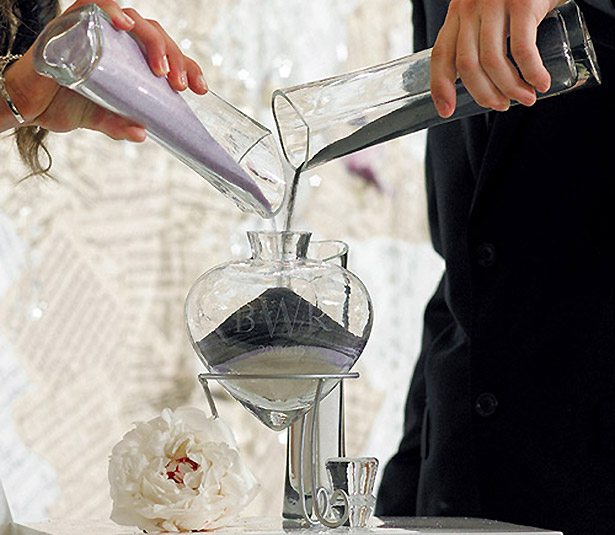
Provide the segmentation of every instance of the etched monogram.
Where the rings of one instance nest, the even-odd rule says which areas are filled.
[[[286,299],[282,298],[274,301],[266,298],[259,298],[248,304],[235,314],[235,333],[248,333],[253,331],[258,323],[264,324],[270,337],[281,336],[292,336],[297,330],[301,330],[304,334],[307,332],[312,333],[331,330],[323,320],[325,313],[316,307],[310,306],[307,301],[301,302],[293,301],[289,306]]]

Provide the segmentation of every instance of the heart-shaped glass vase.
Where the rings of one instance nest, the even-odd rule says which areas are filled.
[[[226,263],[204,273],[193,285],[186,299],[185,314],[188,331],[195,351],[211,373],[223,375],[219,381],[227,391],[272,430],[283,430],[312,408],[319,379],[307,377],[277,377],[347,373],[355,363],[366,345],[372,327],[372,305],[367,289],[357,277],[338,264],[308,258],[310,232],[278,232],[247,232],[253,255],[250,259]],[[335,387],[340,379],[332,379],[324,382],[323,397]]]

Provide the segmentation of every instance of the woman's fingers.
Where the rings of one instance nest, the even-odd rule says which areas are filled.
[[[29,124],[35,124],[54,132],[66,132],[79,128],[85,128],[99,131],[112,138],[139,142],[145,140],[146,132],[144,128],[96,105],[91,101],[64,87],[59,86],[51,79],[38,75],[32,67],[32,47],[23,56],[5,71],[5,83],[15,104]],[[183,90],[189,87],[196,93],[203,94],[208,90],[199,65],[184,55],[175,43],[157,22],[144,19],[135,11],[127,8],[126,13],[112,0],[94,0],[107,13],[118,29],[130,31],[141,41],[153,72],[161,76],[167,76],[172,87],[177,90]],[[92,0],[77,0],[66,11],[74,10],[92,2]]]
[[[146,135],[145,129],[141,126],[97,105],[84,97],[65,87],[60,87],[51,102],[46,108],[32,123],[54,132],[69,132],[79,128],[84,128],[101,132],[116,140],[127,140],[137,142],[145,141]]]
[[[102,133],[115,140],[123,140],[140,143],[146,140],[146,131],[142,126],[128,121],[118,116],[109,115],[108,119],[98,122],[93,129]]]
[[[125,11],[128,16],[135,21],[132,33],[138,38],[145,50],[150,67],[157,76],[167,76],[170,72],[170,64],[167,49],[168,44],[166,38],[152,22],[143,18],[138,12],[131,8],[127,8]]]
[[[117,115],[88,101],[84,106],[80,122],[79,127],[97,131],[102,133],[115,140],[125,140],[135,142],[143,142],[146,138],[146,131],[144,127]]]
[[[109,16],[115,27],[121,30],[129,31],[139,39],[145,50],[150,67],[157,76],[166,76],[171,86],[179,92],[189,88],[196,93],[203,94],[207,91],[207,86],[200,68],[197,63],[185,56],[175,42],[167,33],[157,21],[143,18],[136,10],[129,8],[123,9],[113,0],[93,0]],[[66,11],[72,10],[92,2],[92,0],[77,0]]]
[[[206,82],[201,69],[197,63],[190,58],[186,58],[186,67],[188,80],[188,84],[191,90],[198,94],[205,94],[208,90],[208,86]]]
[[[167,75],[169,82],[174,89],[178,91],[182,91],[188,88],[188,82],[185,57],[179,48],[176,44],[156,21],[150,20],[150,23],[163,39],[166,51],[166,55],[169,66],[169,71]]]
[[[78,0],[67,8],[65,12],[78,8],[90,3],[94,3],[104,10],[110,18],[116,28],[127,31],[131,31],[135,25],[135,21],[113,0]]]
[[[192,60],[184,55],[178,46],[157,21],[145,19],[131,7],[124,10],[135,23],[132,32],[141,42],[145,50],[150,66],[155,74],[159,76],[166,76],[171,86],[178,91],[183,91],[189,87],[195,92],[201,94],[205,93],[207,89],[200,67]]]

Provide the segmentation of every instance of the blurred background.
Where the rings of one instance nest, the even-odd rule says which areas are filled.
[[[183,322],[183,303],[188,290],[199,274],[222,262],[248,256],[245,230],[267,228],[267,222],[238,211],[232,203],[151,141],[139,145],[112,141],[95,132],[82,131],[49,137],[56,182],[34,179],[19,182],[25,173],[8,134],[0,142],[2,165],[0,187],[0,475],[16,520],[30,523],[49,518],[108,518],[111,506],[106,466],[112,446],[138,421],[156,417],[164,407],[188,405],[208,409],[196,375],[204,369],[190,347]],[[375,319],[371,340],[357,366],[362,378],[346,383],[346,416],[348,455],[377,455],[382,466],[395,451],[401,434],[405,396],[419,348],[422,311],[444,267],[429,245],[423,179],[424,133],[418,133],[363,151],[304,174],[300,184],[294,228],[313,232],[315,239],[342,239],[350,244],[349,268],[363,280],[374,299]],[[383,62],[411,53],[411,8],[408,0],[189,0],[179,1],[135,0],[119,4],[135,7],[145,17],[157,19],[188,54],[201,64],[211,89],[273,130],[270,102],[272,90]],[[216,391],[220,413],[234,431],[245,459],[263,487],[247,514],[277,516],[281,514],[286,433],[272,433],[221,391]]]

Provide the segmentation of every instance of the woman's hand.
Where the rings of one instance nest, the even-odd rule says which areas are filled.
[[[79,128],[83,128],[101,132],[115,140],[126,140],[134,142],[143,142],[146,138],[146,133],[143,127],[124,118],[100,106],[65,87],[59,86],[47,108],[28,124],[34,124],[53,132],[68,132]]]
[[[124,139],[137,142],[145,139],[144,128],[100,107],[71,90],[61,87],[52,80],[37,74],[32,67],[32,48],[5,72],[6,86],[17,108],[26,120],[26,125],[37,125],[52,131],[65,132],[78,128],[85,128],[99,131],[114,139]],[[179,92],[188,88],[198,94],[206,94],[207,86],[200,68],[194,61],[184,55],[158,22],[144,18],[132,8],[122,9],[114,0],[93,0],[96,4],[108,14],[117,29],[129,31],[139,39],[145,49],[149,65],[156,76],[166,76],[171,86]],[[16,126],[13,117],[3,114],[0,121],[0,131]],[[65,11],[73,10],[91,2],[92,0],[78,0]]]
[[[174,90],[182,91],[188,88],[200,94],[206,93],[207,87],[200,68],[193,60],[184,55],[176,44],[157,21],[143,18],[138,12],[131,8],[121,9],[114,0],[93,0],[96,4],[108,14],[116,28],[132,32],[143,44],[152,71],[159,76],[166,76]],[[65,11],[75,9],[92,2],[92,0],[78,0]]]
[[[550,88],[550,76],[543,64],[536,45],[536,31],[539,24],[550,10],[559,4],[560,0],[451,0],[446,18],[435,43],[431,59],[431,91],[435,106],[442,117],[449,117],[454,113],[456,103],[455,82],[458,77],[479,105],[499,111],[507,110],[512,99],[530,107],[537,100],[535,91],[544,92]],[[511,54],[522,75],[507,57],[507,37],[510,37]]]

